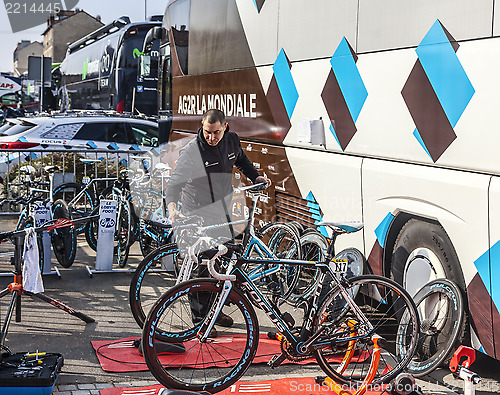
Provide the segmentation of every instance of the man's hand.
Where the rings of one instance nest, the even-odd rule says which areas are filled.
[[[254,184],[261,183],[266,183],[268,188],[272,184],[271,180],[264,176],[258,176],[255,180]]]
[[[177,204],[174,202],[170,202],[167,206],[169,217],[169,219],[172,223],[175,222],[176,218],[180,218],[185,217],[177,208]]]

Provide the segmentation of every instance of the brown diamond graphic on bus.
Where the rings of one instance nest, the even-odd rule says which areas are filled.
[[[416,127],[413,134],[422,147],[435,163],[457,137],[454,128],[465,110],[475,91],[456,54],[459,47],[457,42],[438,20],[437,20],[416,49],[418,58],[401,92]],[[447,73],[441,73],[444,68]]]
[[[259,13],[260,13],[261,10],[265,1],[266,0],[253,0],[254,3]]]
[[[357,56],[347,41],[345,36],[341,41],[330,61],[332,67],[323,90],[321,96],[330,119],[330,130],[342,149],[345,150],[357,130],[355,123],[360,113],[368,94],[356,65],[357,60]]]

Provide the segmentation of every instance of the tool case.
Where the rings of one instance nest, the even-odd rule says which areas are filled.
[[[50,395],[63,365],[64,360],[61,354],[44,352],[34,352],[32,353],[14,353],[16,354],[3,353],[0,358],[0,395],[14,394],[19,395]]]

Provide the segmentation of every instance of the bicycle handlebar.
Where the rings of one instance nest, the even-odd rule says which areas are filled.
[[[233,275],[228,275],[222,274],[217,272],[215,268],[215,262],[218,257],[223,255],[227,253],[228,249],[225,245],[221,244],[218,246],[218,250],[214,257],[209,260],[208,265],[207,263],[209,273],[216,279],[222,281],[235,281],[237,276]]]
[[[236,188],[233,190],[236,192],[241,192],[246,191],[253,192],[257,191],[264,190],[268,187],[268,183],[264,182],[260,183],[259,183],[247,186]]]
[[[147,219],[144,219],[145,223],[152,226],[164,229],[168,229],[173,227],[173,225],[171,224],[167,224],[151,220]]]

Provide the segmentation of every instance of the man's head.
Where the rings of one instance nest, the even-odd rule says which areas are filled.
[[[225,120],[225,116],[223,112],[219,110],[215,109],[208,110],[203,116],[202,123],[203,135],[207,143],[211,146],[216,146],[220,141],[223,137],[226,129],[227,129],[227,123]]]

